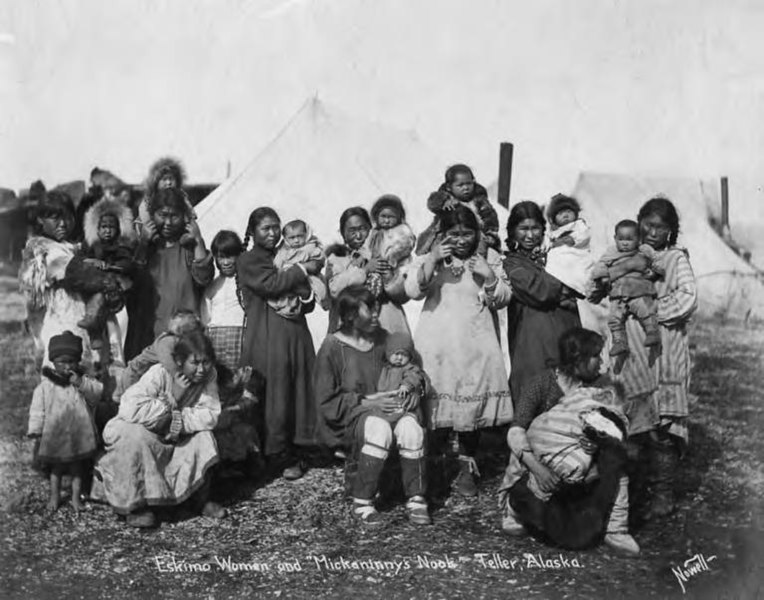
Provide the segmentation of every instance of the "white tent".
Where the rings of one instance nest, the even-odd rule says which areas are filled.
[[[206,240],[210,240],[219,229],[231,229],[243,236],[249,215],[255,207],[269,205],[278,212],[283,222],[293,218],[301,218],[307,222],[325,245],[341,240],[339,232],[339,216],[344,209],[358,204],[369,209],[376,198],[385,193],[395,193],[403,199],[409,224],[418,234],[428,225],[432,217],[426,206],[427,195],[439,185],[446,163],[437,159],[413,132],[406,132],[352,118],[316,99],[310,99],[297,113],[275,139],[268,144],[242,171],[227,180],[196,207],[201,230]],[[317,348],[327,329],[327,316],[319,307],[308,319]],[[418,302],[406,304],[410,326],[414,327],[419,311]]]
[[[649,198],[659,195],[669,198],[676,206],[680,216],[680,233],[678,244],[688,249],[692,265],[698,282],[700,315],[720,315],[731,318],[764,317],[764,281],[758,272],[728,247],[709,224],[710,216],[718,217],[721,202],[719,183],[680,178],[646,178],[634,176],[584,172],[580,175],[573,194],[582,204],[582,215],[592,228],[592,250],[596,257],[612,242],[614,225],[621,219],[635,219],[640,206]]]

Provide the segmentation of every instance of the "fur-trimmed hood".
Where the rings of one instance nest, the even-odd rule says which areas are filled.
[[[133,226],[133,217],[132,212],[129,207],[120,201],[110,198],[102,198],[93,205],[85,214],[83,220],[83,225],[84,239],[87,245],[92,246],[99,241],[97,232],[99,222],[102,216],[109,214],[113,215],[118,219],[120,230],[120,238],[135,241],[135,232]]]
[[[151,166],[145,184],[146,192],[148,196],[154,195],[158,183],[161,177],[164,173],[168,172],[175,178],[178,183],[177,187],[182,189],[186,181],[186,172],[181,162],[177,159],[173,157],[162,157],[155,161]]]

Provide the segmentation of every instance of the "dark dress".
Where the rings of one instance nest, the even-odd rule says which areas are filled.
[[[320,415],[320,426],[321,441],[329,447],[353,447],[356,428],[365,416],[374,410],[360,405],[363,396],[377,392],[379,379],[385,364],[385,354],[384,331],[380,330],[373,347],[368,351],[361,351],[338,340],[334,334],[329,334],[324,340],[318,353],[313,377],[317,404]]]
[[[545,271],[542,265],[520,252],[509,252],[504,265],[514,294],[508,307],[508,342],[511,366],[510,387],[513,398],[518,398],[522,387],[532,378],[558,360],[558,341],[561,334],[571,328],[581,326],[577,308],[568,309],[560,306],[563,295],[564,285]]]
[[[170,317],[178,310],[189,310],[199,315],[201,298],[205,287],[212,281],[214,274],[212,255],[208,252],[204,259],[194,261],[193,250],[181,246],[176,243],[165,247],[157,246],[149,249],[146,268],[136,272],[134,279],[134,286],[128,295],[126,304],[129,317],[128,329],[125,345],[125,358],[129,361],[150,345],[159,334],[165,332]]]
[[[292,319],[280,315],[266,302],[291,293],[297,293],[308,285],[308,277],[299,266],[295,265],[284,271],[278,270],[272,262],[276,252],[257,246],[242,254],[237,262],[238,280],[242,290],[246,316],[246,323],[241,361],[243,366],[250,366],[265,379],[265,454],[269,456],[286,455],[292,451],[293,445],[306,446],[316,444],[316,414],[312,382],[312,376],[315,353],[311,335],[303,314],[313,310],[314,302],[304,304],[302,314]]]

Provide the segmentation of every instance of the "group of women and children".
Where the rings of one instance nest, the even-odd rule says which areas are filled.
[[[659,517],[671,513],[678,459],[686,445],[690,367],[687,324],[697,305],[695,281],[686,251],[677,245],[680,218],[669,198],[648,199],[633,219],[614,224],[614,248],[596,261],[590,256],[588,228],[575,198],[557,194],[544,211],[532,201],[519,202],[510,209],[503,254],[496,211],[466,165],[453,165],[427,203],[434,220],[417,238],[407,223],[403,201],[395,195],[382,195],[370,208],[348,207],[338,219],[342,243],[324,247],[304,221],[282,222],[273,207],[255,208],[243,232],[219,231],[207,247],[183,187],[183,172],[178,162],[164,158],[151,169],[143,201],[131,208],[118,190],[104,190],[89,207],[76,213],[68,196],[55,192],[43,193],[36,207],[19,277],[42,360],[42,377],[32,399],[28,434],[39,439],[35,458],[50,474],[50,510],[58,508],[61,475],[72,477],[72,504],[78,510],[82,483],[92,469],[91,499],[105,501],[133,527],[154,526],[157,508],[188,503],[209,517],[224,517],[226,509],[209,499],[215,464],[265,457],[270,471],[292,481],[303,476],[305,449],[323,447],[345,458],[346,485],[355,519],[369,526],[385,521],[375,506],[385,462],[392,453],[398,461],[409,521],[420,526],[432,523],[428,505],[428,467],[453,457],[453,493],[472,497],[480,492],[477,456],[481,430],[506,427],[510,458],[499,492],[503,530],[510,536],[539,531],[552,543],[573,549],[602,541],[623,554],[638,555],[639,547],[629,532],[629,474],[646,473],[631,490],[650,492],[644,516]],[[611,336],[581,328],[578,307],[582,301],[600,302],[609,298]],[[329,330],[316,354],[305,317],[316,308],[329,311]],[[403,307],[410,300],[423,300],[421,315],[412,336]],[[498,310],[506,308],[508,349],[500,346]],[[604,347],[613,359],[610,373],[601,372]],[[503,353],[509,351],[510,376]]]

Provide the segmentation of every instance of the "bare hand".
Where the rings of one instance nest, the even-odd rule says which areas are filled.
[[[641,254],[637,254],[623,261],[620,265],[626,268],[630,271],[636,271],[643,272],[647,270],[650,266],[650,262],[648,258]]]
[[[469,260],[467,264],[470,271],[483,279],[485,285],[491,285],[496,281],[496,276],[484,257],[478,254],[474,254]]]
[[[191,219],[186,225],[185,229],[188,234],[200,243],[203,241],[201,232],[196,219]]]
[[[142,223],[142,235],[145,240],[150,241],[157,237],[158,235],[156,223],[151,218],[148,222]]]
[[[453,246],[450,238],[444,238],[443,240],[433,246],[431,253],[436,262],[438,262],[450,257],[453,255]]]
[[[83,262],[87,265],[102,270],[104,270],[108,267],[104,261],[92,258],[86,258]]]
[[[442,209],[445,211],[451,211],[455,209],[458,205],[459,201],[453,198],[448,198],[444,203]]]
[[[392,272],[392,267],[386,259],[381,258],[376,261],[376,272],[383,276],[388,275]]]
[[[182,397],[186,390],[190,387],[191,383],[189,379],[183,374],[179,372],[175,375],[173,379],[172,392],[174,398],[178,400]]]
[[[415,410],[419,407],[420,401],[420,395],[415,392],[409,392],[406,398],[402,404],[402,410],[405,412],[410,412]]]
[[[528,465],[536,478],[542,492],[550,493],[554,491],[559,483],[560,479],[558,475],[538,461],[534,461],[533,466]]]

